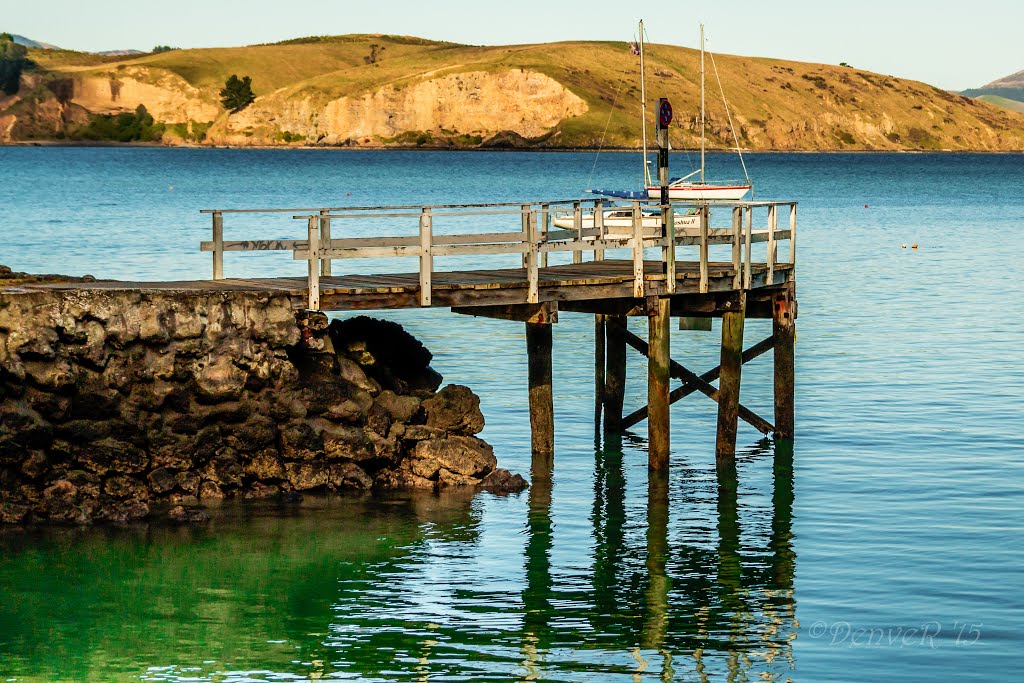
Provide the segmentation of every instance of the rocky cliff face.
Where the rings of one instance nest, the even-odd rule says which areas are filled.
[[[497,469],[492,447],[476,436],[484,426],[478,398],[468,388],[450,384],[437,392],[442,378],[429,367],[430,353],[396,324],[362,318],[328,324],[322,313],[296,315],[287,300],[240,293],[193,294],[84,290],[0,290],[0,523],[126,521],[172,510],[178,519],[194,519],[202,500],[233,496],[252,498],[296,495],[300,492],[463,486],[521,487],[525,482]]]
[[[211,97],[211,93],[203,93],[176,74],[139,67],[130,67],[107,74],[72,76],[67,85],[70,102],[93,113],[106,114],[133,111],[142,104],[156,120],[169,123],[185,123],[189,121],[212,121],[220,115],[222,110],[217,101]]]
[[[466,72],[428,79],[402,87],[390,85],[360,96],[342,97],[320,105],[313,96],[297,99],[275,94],[261,99],[242,112],[222,120],[209,131],[208,139],[215,144],[273,144],[285,132],[309,142],[328,144],[365,143],[395,138],[409,132],[447,131],[454,134],[490,135],[497,131],[510,131],[527,138],[543,135],[565,118],[583,114],[588,108],[585,102],[549,76],[525,70],[511,70],[500,72]]]

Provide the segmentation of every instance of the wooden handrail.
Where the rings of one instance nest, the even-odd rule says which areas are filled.
[[[679,202],[661,203],[633,199],[628,206],[607,204],[604,199],[551,202],[477,204],[406,207],[346,207],[338,211],[363,211],[358,215],[332,214],[329,208],[311,210],[309,214],[293,216],[307,221],[307,239],[224,240],[224,213],[255,213],[265,210],[212,210],[213,239],[199,243],[201,251],[213,252],[213,279],[223,279],[223,253],[230,251],[292,251],[293,259],[308,261],[309,307],[319,307],[321,277],[331,277],[333,259],[419,257],[420,305],[430,307],[433,260],[435,256],[496,255],[519,255],[527,272],[529,303],[539,303],[540,269],[546,267],[550,252],[571,252],[573,263],[582,263],[584,251],[593,251],[595,261],[603,259],[606,249],[630,249],[633,263],[633,296],[643,298],[647,292],[644,251],[649,248],[660,248],[663,274],[649,277],[655,281],[666,280],[663,292],[670,294],[675,291],[676,246],[697,246],[699,251],[699,293],[709,291],[709,246],[731,244],[734,288],[750,289],[752,282],[752,243],[767,242],[766,283],[774,284],[778,261],[778,241],[790,241],[788,265],[795,266],[796,202],[703,202],[693,205],[697,210],[697,225],[676,228],[674,214]],[[331,219],[409,218],[418,216],[419,234],[415,236],[331,237]],[[521,216],[520,231],[434,234],[434,219],[486,215]],[[570,206],[573,228],[549,230],[552,206]],[[727,228],[711,227],[711,208],[731,207],[731,225]],[[629,225],[609,230],[606,220],[610,212],[629,211]],[[753,229],[753,213],[759,207],[767,207],[768,219],[766,229]],[[789,225],[780,231],[778,224],[778,207],[789,207]],[[654,208],[662,209],[657,226],[651,225]],[[589,217],[584,216],[584,206],[592,206]],[[284,209],[267,212],[282,213],[297,211]],[[458,211],[466,208],[492,210]],[[587,220],[595,227],[582,227]]]

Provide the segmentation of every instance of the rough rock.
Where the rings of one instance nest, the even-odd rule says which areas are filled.
[[[408,395],[402,396],[396,395],[392,390],[385,390],[376,398],[376,404],[380,406],[391,416],[392,420],[399,422],[406,423],[410,422],[414,417],[418,411],[422,402],[418,397]]]
[[[359,316],[329,324],[324,314],[295,313],[288,298],[244,293],[201,293],[32,288],[32,279],[18,279],[19,289],[4,289],[0,270],[0,524],[130,522],[159,511],[178,521],[195,521],[203,516],[196,507],[223,497],[299,499],[302,492],[408,488],[504,486],[492,473],[497,464],[490,446],[473,436],[484,427],[478,399],[468,388],[453,384],[434,394],[441,377],[430,367],[431,353],[397,324]]]
[[[204,523],[210,520],[209,513],[202,509],[178,505],[171,508],[167,514],[167,519],[173,522],[181,524],[192,523]]]
[[[482,440],[471,436],[452,435],[443,438],[421,441],[416,444],[411,462],[413,472],[426,478],[434,478],[442,467],[452,473],[482,479],[495,469],[497,462],[491,446]]]
[[[469,435],[480,433],[484,427],[484,418],[480,408],[479,398],[467,387],[459,385],[448,385],[434,396],[422,402],[422,406],[426,415],[426,426],[438,429]]]
[[[505,469],[496,469],[484,478],[480,485],[482,489],[497,493],[510,493],[519,492],[526,489],[529,485],[527,481],[518,473],[514,474]]]

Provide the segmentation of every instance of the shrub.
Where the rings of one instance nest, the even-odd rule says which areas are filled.
[[[241,79],[233,73],[227,80],[224,87],[220,92],[221,102],[225,109],[232,113],[238,113],[254,101],[255,95],[251,86],[251,77],[245,76]]]
[[[277,140],[284,142],[288,144],[295,142],[303,142],[307,139],[304,135],[285,130],[287,131],[279,131],[276,136]]]
[[[132,113],[128,112],[109,115],[102,114],[94,116],[87,125],[74,132],[71,137],[78,139],[123,142],[155,142],[161,139],[166,128],[165,124],[155,122],[153,118],[142,104]]]
[[[27,57],[27,48],[14,42],[10,33],[2,33],[0,37],[0,88],[6,95],[13,95],[18,92],[20,85],[20,79],[22,72],[30,63]]]

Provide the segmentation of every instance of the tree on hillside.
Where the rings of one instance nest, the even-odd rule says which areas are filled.
[[[30,63],[27,57],[27,48],[14,42],[10,33],[2,33],[0,37],[0,88],[5,94],[10,95],[16,94],[19,90],[21,73]]]
[[[157,45],[150,51],[153,53],[159,53],[171,51],[181,49],[176,47],[168,45]]]
[[[251,79],[248,75],[240,79],[237,75],[233,74],[227,79],[224,87],[220,92],[221,102],[225,109],[232,113],[237,113],[254,101],[255,95],[251,86]]]

